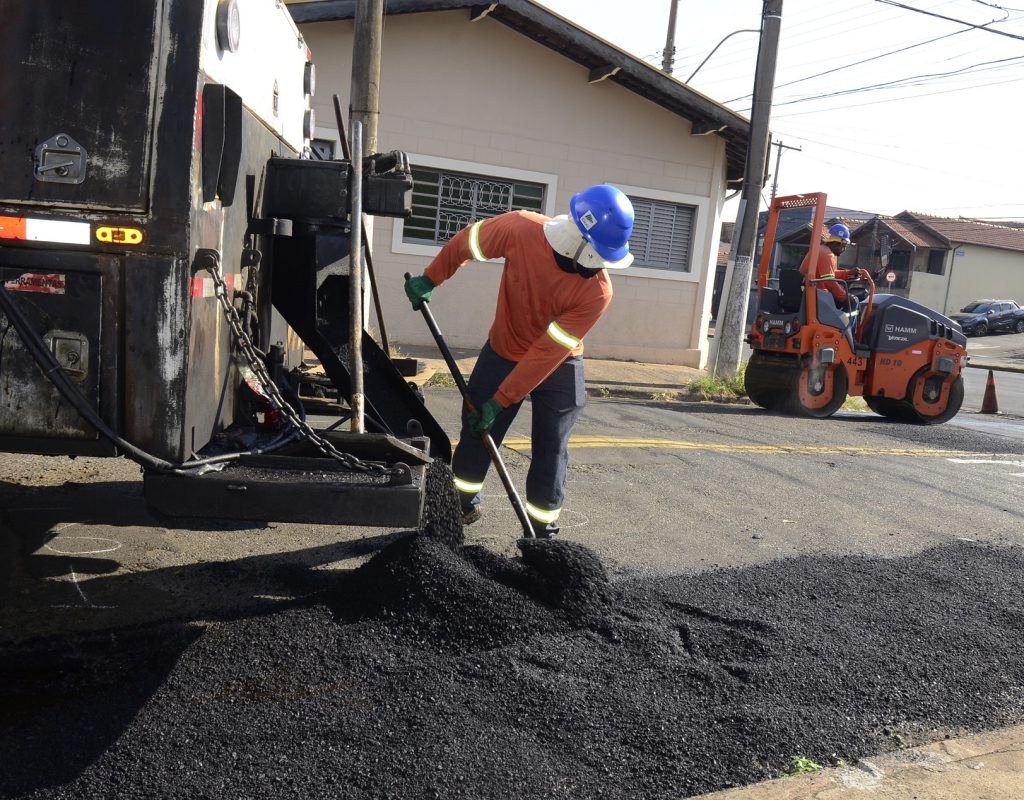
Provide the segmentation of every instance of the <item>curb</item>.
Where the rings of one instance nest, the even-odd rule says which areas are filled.
[[[1024,364],[1014,364],[998,361],[990,361],[983,359],[976,360],[972,358],[968,363],[968,367],[982,369],[997,371],[1019,373],[1024,373]]]
[[[837,800],[869,800],[875,798],[890,800],[949,800],[953,798],[1004,798],[1021,797],[1024,790],[1024,725],[996,730],[864,758],[847,767],[828,768],[812,773],[777,779],[744,787],[703,795],[692,800],[812,800],[817,797]]]
[[[655,388],[641,389],[625,389],[599,384],[591,384],[586,386],[586,392],[588,396],[600,399],[609,399],[613,398],[637,400],[648,402],[712,402],[751,405],[751,401],[746,396],[708,394],[683,390],[667,390]]]

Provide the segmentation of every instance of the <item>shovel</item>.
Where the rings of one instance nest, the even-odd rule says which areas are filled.
[[[513,484],[495,443],[489,433],[484,431],[481,436],[488,451],[492,462],[505,488],[510,501],[523,528],[525,538],[535,538],[535,534],[524,505]],[[469,410],[475,412],[476,408],[471,399],[466,382],[428,306],[427,301],[422,301],[420,309],[424,318]],[[411,276],[406,272],[404,280],[409,281]]]

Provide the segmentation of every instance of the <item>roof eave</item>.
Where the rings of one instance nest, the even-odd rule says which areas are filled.
[[[529,0],[501,0],[491,3],[475,3],[468,0],[385,0],[385,13],[394,14],[469,9],[472,19],[490,17],[587,68],[589,82],[610,80],[690,121],[692,135],[716,134],[726,143],[727,181],[734,183],[743,181],[750,125],[749,120],[690,88],[681,82]],[[322,0],[314,3],[293,4],[288,7],[297,24],[352,19],[355,13],[356,0]]]

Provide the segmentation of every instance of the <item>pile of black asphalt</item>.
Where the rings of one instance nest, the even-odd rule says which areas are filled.
[[[679,798],[778,776],[796,755],[827,764],[1024,719],[1024,549],[959,542],[900,558],[807,556],[751,567],[672,577],[612,574],[583,545],[524,541],[518,559],[426,535],[399,536],[358,570],[291,573],[292,590],[312,597],[269,614],[50,642],[29,642],[0,652],[0,795],[54,798],[489,798],[608,797]]]

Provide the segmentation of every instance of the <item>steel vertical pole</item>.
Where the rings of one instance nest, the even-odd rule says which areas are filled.
[[[363,293],[362,284],[363,266],[362,251],[363,247],[362,228],[362,157],[352,158],[350,173],[351,182],[350,191],[350,241],[349,300],[350,324],[349,347],[350,387],[351,392],[350,405],[352,411],[351,430],[356,433],[364,433],[364,382],[362,354],[363,322]],[[354,120],[351,133],[353,153],[361,153],[363,144],[362,122]]]

